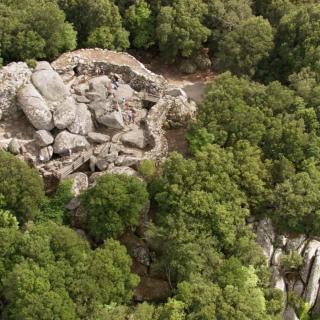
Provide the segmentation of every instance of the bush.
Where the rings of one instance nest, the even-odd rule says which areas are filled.
[[[65,180],[60,183],[55,194],[52,198],[45,198],[41,205],[40,212],[37,218],[37,221],[42,222],[46,221],[51,220],[57,223],[67,223],[68,219],[66,205],[70,202],[73,197],[71,189],[72,185],[72,180]]]
[[[0,171],[0,194],[2,194],[4,198],[4,209],[9,210],[15,215],[20,223],[23,223],[30,219],[34,219],[38,212],[39,205],[44,200],[44,189],[43,182],[37,171],[28,167],[28,165],[24,162],[19,160],[12,155],[4,151],[0,151],[0,164],[1,162]]]
[[[35,69],[34,68],[36,67],[37,63],[38,62],[34,59],[27,59],[26,62],[29,68]]]
[[[298,270],[303,264],[303,257],[298,253],[294,251],[287,254],[285,254],[281,256],[281,266],[284,271],[289,272],[294,270]]]
[[[156,166],[154,161],[152,160],[142,160],[140,163],[139,167],[139,171],[140,173],[147,181],[152,179],[152,178],[156,173]]]
[[[137,226],[139,221],[140,214],[148,198],[146,187],[138,178],[124,175],[111,175],[107,174],[99,178],[95,187],[88,190],[82,195],[82,204],[86,211],[87,215],[87,227],[90,234],[97,240],[102,240],[109,237],[118,237],[128,226]]]

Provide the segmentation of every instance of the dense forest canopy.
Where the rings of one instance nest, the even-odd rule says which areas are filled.
[[[0,150],[0,318],[12,320],[57,319],[126,320],[280,320],[285,302],[281,292],[270,285],[270,271],[250,225],[250,219],[271,218],[278,231],[320,237],[320,3],[315,0],[136,0],[0,0],[0,57],[3,64],[18,60],[53,59],[65,51],[87,47],[97,47],[119,50],[131,48],[155,52],[166,62],[180,64],[184,71],[213,67],[218,74],[214,82],[208,85],[203,102],[198,106],[197,119],[190,124],[187,135],[189,146],[188,159],[177,153],[172,153],[160,167],[151,162],[140,163],[140,172],[145,181],[121,175],[106,175],[97,180],[96,186],[84,192],[80,198],[87,238],[79,235],[70,226],[66,206],[72,198],[69,181],[62,182],[53,196],[45,195],[44,185],[37,172],[7,152]],[[148,226],[146,240],[157,255],[152,268],[170,283],[173,296],[161,303],[143,303],[135,305],[132,300],[133,290],[139,283],[139,277],[131,272],[132,262],[124,246],[117,241],[124,231],[135,229],[149,200],[156,214],[153,223]],[[292,296],[290,302],[301,319],[320,319],[320,314],[309,315],[304,301]],[[292,270],[302,264],[300,255],[291,254],[282,258],[283,267]]]
[[[277,80],[287,84],[290,76],[311,68],[310,72],[319,72],[319,25],[320,7],[317,1],[270,0],[266,1],[236,0],[176,0],[170,1],[156,0],[150,1],[140,0],[136,1],[116,0],[42,0],[38,1],[12,0],[0,0],[0,22],[1,26],[0,41],[0,56],[5,63],[16,60],[51,59],[68,50],[86,47],[98,47],[116,50],[122,50],[130,48],[142,50],[151,50],[169,63],[177,62],[183,71],[188,72],[209,67],[212,63],[217,70],[225,71],[229,70],[237,75],[250,77],[265,82]]]

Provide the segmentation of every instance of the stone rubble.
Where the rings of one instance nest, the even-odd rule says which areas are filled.
[[[35,68],[31,69],[24,63],[13,63],[0,70],[0,113],[6,122],[16,118],[24,128],[30,126],[31,133],[17,132],[19,129],[0,135],[0,146],[28,160],[32,159],[32,163],[44,177],[52,176],[62,178],[78,169],[86,162],[91,185],[95,183],[96,177],[106,173],[134,175],[140,177],[136,170],[143,159],[161,161],[167,156],[168,144],[165,135],[164,125],[186,125],[195,115],[195,103],[188,100],[184,91],[178,88],[169,87],[164,78],[151,72],[130,54],[98,49],[84,49],[64,54],[51,64],[45,61],[38,62]]]

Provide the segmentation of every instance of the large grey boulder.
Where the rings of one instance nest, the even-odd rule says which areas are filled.
[[[49,70],[53,70],[49,62],[45,61],[38,61],[36,66],[34,70],[34,71]]]
[[[52,119],[52,115],[48,106],[45,101],[36,89],[32,84],[28,84],[23,87],[17,92],[17,99],[19,104],[21,108],[32,125],[36,128],[40,130],[42,129],[46,130],[50,130],[54,127]]]
[[[77,107],[75,102],[73,98],[69,97],[63,101],[55,110],[53,114],[54,123],[57,128],[60,129],[65,129],[69,126],[75,121],[77,112]]]
[[[79,104],[77,105],[76,106],[76,111],[75,120],[68,126],[68,130],[73,133],[77,134],[86,135],[91,132],[94,131],[94,125],[92,120],[91,113],[85,104]]]
[[[320,242],[316,240],[311,240],[306,246],[303,254],[304,262],[303,268],[301,270],[301,277],[305,284],[307,282],[310,271],[312,264],[312,262],[318,249],[320,249]]]
[[[28,82],[32,73],[25,62],[14,62],[0,68],[0,109],[1,119],[12,118],[16,118],[22,115],[22,113],[16,101],[16,94],[19,88]]]
[[[110,85],[111,83],[111,79],[110,81],[109,77],[104,75],[104,76],[95,77],[89,80],[88,82],[89,86],[89,90],[92,92],[94,92],[100,97],[104,99],[106,98],[107,94],[107,89]]]
[[[98,122],[110,128],[119,129],[123,129],[125,126],[121,112],[116,111],[109,113],[105,114],[98,118],[96,114],[97,120]]]
[[[109,141],[110,141],[110,136],[103,134],[95,132],[89,132],[88,134],[88,138],[91,142],[100,144],[105,143]]]
[[[39,130],[38,132],[37,130],[34,136],[36,142],[38,146],[43,147],[47,146],[53,143],[54,141],[54,139],[50,132],[46,130]]]
[[[63,131],[57,135],[55,139],[54,145],[53,147],[54,153],[59,154],[65,154],[67,153],[69,149],[73,152],[77,152],[78,151],[86,148],[90,146],[90,145],[86,139],[86,138],[80,135],[73,134],[68,132],[69,131]]]
[[[122,135],[121,139],[123,143],[136,148],[143,149],[147,146],[147,141],[144,130],[140,129],[135,129],[131,131]]]
[[[316,299],[319,288],[320,272],[320,251],[318,250],[317,249],[315,256],[308,282],[305,292],[305,301],[308,302],[312,308],[315,303]]]
[[[61,102],[69,95],[69,91],[65,84],[64,84],[62,79],[57,72],[49,68],[48,64],[42,62],[33,74],[32,74],[31,78],[34,85],[39,91],[44,98],[49,102]]]

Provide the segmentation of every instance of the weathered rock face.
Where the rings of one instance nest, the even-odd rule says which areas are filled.
[[[146,134],[144,130],[140,129],[136,129],[124,134],[121,138],[121,139],[123,143],[140,149],[144,149],[147,145],[147,143]]]
[[[110,141],[110,136],[103,134],[94,132],[90,132],[89,131],[88,136],[89,141],[100,144],[105,143],[109,141]]]
[[[254,224],[254,228],[257,236],[257,242],[260,244],[272,270],[272,275],[271,282],[273,287],[279,289],[284,293],[285,301],[287,301],[287,295],[289,291],[293,291],[298,296],[308,303],[311,309],[312,314],[320,314],[320,292],[319,288],[320,278],[320,241],[311,238],[309,239],[304,235],[299,235],[294,237],[285,235],[276,235],[272,223],[270,219],[264,219]],[[288,273],[281,267],[281,258],[283,254],[289,254],[293,252],[300,254],[303,258],[303,264],[301,268],[292,270]],[[297,314],[289,303],[283,313],[284,320],[298,319]]]
[[[65,85],[59,74],[52,69],[48,63],[42,62],[37,67],[31,78],[34,85],[45,99],[49,102],[62,102],[69,94],[69,90]]]
[[[73,98],[69,97],[60,104],[55,110],[53,114],[54,124],[58,129],[65,129],[73,124],[76,118],[76,113],[77,107],[75,102]]]
[[[94,125],[92,119],[91,114],[86,105],[82,103],[77,105],[76,108],[75,118],[73,122],[68,126],[69,131],[75,134],[86,135],[91,132],[94,131]]]
[[[123,129],[125,126],[123,119],[123,117],[121,113],[117,111],[113,111],[115,112],[108,113],[101,116],[97,118],[97,121],[102,124],[110,128],[119,129]]]
[[[48,106],[45,101],[36,89],[32,84],[27,84],[17,91],[17,98],[20,106],[32,125],[38,129],[51,130],[54,126],[52,120],[52,115]]]
[[[30,79],[32,73],[27,64],[22,62],[12,63],[0,69],[0,120],[8,118],[15,118],[21,114],[20,108],[16,103],[16,94],[19,88],[27,83]]]
[[[305,297],[306,302],[308,302],[311,307],[313,307],[316,300],[319,288],[320,272],[320,249],[317,249],[314,260],[311,270],[307,286],[306,288]]]
[[[42,160],[40,161],[46,162],[50,161],[53,155],[53,148],[52,146],[48,146],[43,148],[42,148],[39,153],[39,158]]]
[[[78,135],[72,134],[67,131],[63,131],[57,135],[53,146],[54,153],[59,154],[67,154],[69,149],[73,152],[76,152],[80,150],[84,149],[90,146],[88,142],[85,137]]]
[[[34,137],[36,142],[38,146],[43,147],[47,146],[53,143],[54,141],[54,139],[50,132],[45,130],[39,130],[38,132],[37,130]]]

